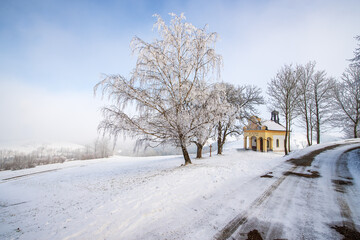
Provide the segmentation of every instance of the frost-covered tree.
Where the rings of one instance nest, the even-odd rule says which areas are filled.
[[[244,120],[249,118],[257,113],[256,106],[264,103],[263,97],[261,95],[261,89],[255,86],[248,85],[240,86],[235,86],[231,84],[227,83],[222,83],[224,89],[219,110],[218,112],[219,118],[216,128],[217,138],[218,154],[222,154],[223,148],[224,145],[228,136],[234,135],[238,135],[242,134],[242,129],[244,125]]]
[[[202,104],[198,106],[197,110],[196,110],[199,116],[198,121],[202,122],[201,126],[195,130],[194,138],[195,139],[191,141],[196,145],[197,149],[197,153],[196,158],[202,158],[202,151],[204,146],[213,135],[215,126],[219,120],[219,114],[225,107],[220,97],[224,95],[224,89],[222,84],[215,84],[210,87],[206,88],[203,95],[206,98],[201,101]]]
[[[268,83],[267,92],[268,96],[270,97],[269,101],[270,103],[269,107],[272,109],[279,109],[280,114],[284,116],[286,133],[285,136],[285,154],[287,155],[290,150],[290,133],[292,121],[294,120],[297,115],[296,110],[298,102],[300,96],[299,85],[299,80],[303,72],[297,67],[295,68],[291,65],[284,65],[277,73],[275,77]]]
[[[197,129],[209,121],[203,118],[204,121],[199,121],[197,107],[202,104],[197,103],[204,93],[207,85],[206,81],[218,75],[222,57],[215,52],[216,33],[208,33],[206,26],[200,29],[187,22],[183,13],[179,16],[171,14],[172,18],[168,26],[160,16],[156,15],[157,20],[154,26],[158,31],[160,38],[150,43],[144,41],[138,37],[134,38],[131,43],[133,51],[137,56],[137,62],[129,80],[120,75],[106,75],[103,80],[95,86],[95,93],[97,88],[101,87],[103,96],[107,96],[112,101],[112,105],[102,108],[104,118],[98,128],[112,135],[116,138],[121,134],[137,137],[139,142],[155,145],[164,144],[172,144],[181,148],[185,161],[185,165],[191,163],[187,148]],[[125,110],[129,103],[136,105],[136,112],[131,114]]]
[[[194,135],[195,138],[194,139],[192,142],[196,145],[197,149],[196,159],[197,158],[199,159],[202,158],[202,152],[205,145],[210,138],[213,133],[214,129],[214,125],[210,123],[209,124],[203,125],[203,127],[198,129],[198,130]]]
[[[341,126],[346,134],[355,138],[359,137],[360,110],[360,67],[355,65],[350,65],[345,71],[341,77],[341,81],[336,83],[333,89],[334,104],[333,111],[333,122],[334,126]]]

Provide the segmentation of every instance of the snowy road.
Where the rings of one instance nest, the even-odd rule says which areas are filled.
[[[246,239],[252,237],[256,239],[341,239],[346,236],[350,239],[360,239],[359,229],[360,219],[360,187],[359,182],[360,173],[359,169],[360,161],[360,143],[349,143],[332,145],[317,149],[308,149],[306,155],[294,157],[288,160],[292,164],[288,166],[283,165],[274,169],[264,177],[272,184],[259,196],[215,235],[214,239]],[[248,187],[252,187],[257,183],[251,182]]]

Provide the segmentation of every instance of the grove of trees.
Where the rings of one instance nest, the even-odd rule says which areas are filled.
[[[350,60],[351,62],[338,81],[331,77],[328,77],[324,70],[316,70],[316,62],[309,62],[304,65],[285,65],[278,71],[276,75],[268,84],[267,93],[269,97],[269,109],[279,109],[280,113],[285,118],[285,126],[287,133],[285,137],[285,155],[290,151],[290,134],[293,121],[297,118],[299,125],[305,130],[307,142],[309,146],[313,144],[313,138],[316,138],[316,143],[321,143],[321,134],[325,128],[330,126],[337,127],[341,127],[346,136],[355,138],[359,137],[360,109],[360,47],[354,50],[355,57]],[[356,36],[356,40],[360,41],[360,36]]]
[[[285,128],[286,130],[284,148],[285,146],[285,155],[290,151],[290,137],[289,135],[291,127],[291,123],[296,116],[296,112],[295,111],[298,104],[300,95],[298,89],[298,85],[300,77],[301,72],[298,68],[294,69],[293,65],[286,65],[281,68],[273,79],[269,82],[267,92],[270,98],[270,108],[278,109],[280,114],[284,116],[285,120]]]
[[[259,87],[249,85],[239,86],[218,81],[223,58],[216,52],[215,47],[218,37],[217,33],[208,31],[208,27],[198,28],[188,22],[183,14],[179,15],[171,14],[171,19],[168,25],[158,14],[154,25],[159,37],[152,42],[147,42],[136,36],[131,42],[132,51],[138,59],[129,79],[120,74],[106,75],[94,88],[94,93],[101,92],[102,97],[108,98],[111,104],[102,108],[103,119],[98,126],[100,131],[113,137],[115,141],[121,135],[137,138],[137,144],[153,147],[171,144],[181,149],[186,165],[192,163],[187,149],[190,144],[195,144],[197,148],[197,158],[201,158],[203,148],[211,138],[217,141],[218,154],[222,154],[224,144],[228,136],[242,134],[243,123],[256,113],[256,105],[265,103]],[[268,106],[271,110],[277,109],[284,118],[286,131],[285,142],[285,155],[290,151],[290,135],[294,121],[305,129],[307,144],[312,146],[314,138],[320,144],[322,132],[332,123],[343,127],[347,133],[351,128],[354,137],[358,136],[360,119],[359,48],[354,51],[355,56],[339,82],[328,76],[324,70],[317,70],[315,61],[302,65],[284,65],[267,85],[267,93],[269,97]],[[135,111],[128,111],[135,106]],[[359,35],[355,39],[360,40]]]
[[[103,119],[99,125],[99,129],[115,138],[121,135],[136,137],[138,144],[145,144],[152,146],[171,144],[181,149],[184,157],[185,165],[192,163],[187,148],[192,143],[197,144],[197,158],[201,157],[202,149],[208,139],[217,135],[218,145],[218,153],[222,154],[222,148],[227,136],[241,132],[240,123],[248,116],[255,113],[255,105],[263,102],[259,89],[252,86],[237,87],[227,83],[213,82],[220,77],[220,68],[222,64],[222,58],[215,50],[215,44],[218,37],[215,32],[208,32],[208,27],[198,28],[187,22],[183,13],[179,16],[171,13],[171,20],[168,26],[160,16],[156,15],[157,20],[154,27],[158,32],[160,38],[150,43],[144,41],[138,37],[134,37],[131,43],[132,49],[137,58],[136,65],[129,79],[119,75],[107,75],[94,88],[95,94],[100,87],[103,97],[108,97],[113,103],[103,108]],[[130,104],[136,106],[136,113],[130,113],[126,107]]]
[[[347,137],[351,137],[358,138],[360,135],[359,122],[360,124],[360,34],[354,38],[358,41],[358,47],[354,51],[354,57],[350,61],[349,67],[345,70],[341,77],[341,81],[337,82],[333,90],[334,99],[333,106],[334,106],[333,123],[334,126],[341,126]]]
[[[346,133],[347,137],[352,137],[357,138],[360,136],[359,132],[360,114],[360,66],[354,65],[350,65],[345,71],[341,77],[341,81],[336,83],[332,91],[334,100],[333,105],[333,125],[342,127],[343,131]]]

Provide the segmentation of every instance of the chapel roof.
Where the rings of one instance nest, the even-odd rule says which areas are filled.
[[[272,115],[272,120],[261,120],[261,118],[254,116],[249,120],[249,124],[243,129],[246,130],[260,130],[279,131],[286,131],[285,127],[279,123],[276,121],[278,121],[278,117],[274,119]]]
[[[282,125],[270,120],[264,120],[266,121],[261,121],[260,125],[262,126],[266,126],[267,128],[267,130],[280,131],[286,131],[285,127],[283,126]]]

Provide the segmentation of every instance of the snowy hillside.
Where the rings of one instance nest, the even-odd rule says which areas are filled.
[[[207,224],[206,235],[214,233],[215,229],[210,226],[217,223],[209,223],[208,215],[215,214],[210,212],[224,206],[224,217],[235,210],[230,205],[222,206],[223,198],[232,199],[233,191],[238,182],[243,182],[259,175],[264,174],[266,170],[282,163],[281,156],[271,153],[241,152],[234,149],[229,151],[222,157],[217,156],[200,160],[195,160],[193,165],[186,167],[179,167],[183,162],[182,156],[136,158],[122,157],[115,157],[108,159],[68,162],[15,171],[6,171],[0,172],[0,204],[2,210],[0,216],[0,239],[18,238],[23,239],[129,239],[158,239],[168,237],[184,239],[184,234],[198,234],[202,235],[201,231],[197,233],[191,232]],[[204,219],[198,217],[204,213]],[[182,223],[177,223],[180,218]]]
[[[279,154],[238,150],[239,146],[234,143],[227,146],[224,156],[214,156],[210,158],[207,153],[204,159],[194,160],[192,165],[180,167],[184,160],[181,156],[143,157],[139,158],[129,157],[116,157],[85,161],[74,161],[15,171],[0,171],[0,239],[204,239],[212,239],[236,216],[244,210],[254,208],[252,204],[265,192],[284,177],[282,173],[288,168],[295,169],[287,160],[291,157],[301,157],[301,152],[286,158]],[[280,222],[289,230],[298,223],[296,218]],[[335,239],[341,236],[334,230],[320,228],[319,234],[325,233],[325,237],[335,233]],[[285,210],[292,216],[296,216],[296,207]],[[306,154],[313,149],[320,149],[319,145],[308,149],[302,154]],[[299,236],[297,231],[290,231],[290,237]],[[290,196],[287,192],[279,192],[281,197]],[[274,178],[259,178],[263,175],[269,175]],[[290,178],[297,183],[305,180]],[[269,202],[278,204],[276,198]],[[295,206],[305,206],[302,202]],[[280,216],[276,214],[267,216]],[[275,205],[271,205],[273,210]]]

